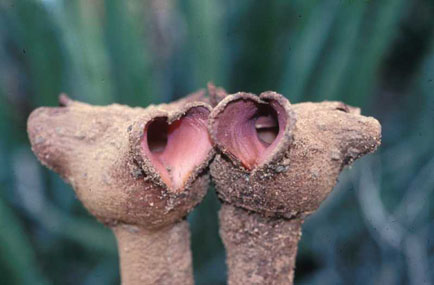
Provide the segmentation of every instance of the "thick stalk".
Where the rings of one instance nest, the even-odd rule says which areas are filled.
[[[190,233],[188,224],[185,220],[156,231],[149,231],[136,226],[124,225],[120,225],[113,228],[115,234],[117,239],[120,259],[121,280],[123,285],[150,284],[184,284],[188,285],[193,284],[192,263],[192,257],[190,247]]]
[[[220,233],[227,252],[228,278],[228,284],[232,285],[241,284],[293,284],[294,270],[298,242],[301,236],[301,230],[302,220],[296,219],[289,220],[264,217],[263,215],[235,207],[229,204],[223,204],[219,214],[220,218]]]

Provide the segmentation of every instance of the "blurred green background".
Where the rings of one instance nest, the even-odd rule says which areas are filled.
[[[271,1],[185,0],[118,1],[110,0],[0,0],[0,284],[119,284],[116,244],[111,232],[95,221],[82,207],[71,189],[56,175],[40,165],[30,150],[26,132],[26,120],[30,112],[38,106],[55,106],[59,92],[67,92],[72,98],[95,104],[121,103],[140,106],[169,101],[206,86],[207,81],[213,81],[230,92],[274,90],[285,95],[293,103],[304,101],[340,100],[362,108],[363,114],[377,117],[383,125],[383,144],[377,152],[358,161],[341,175],[339,184],[318,212],[306,221],[297,261],[296,284],[430,284],[434,279],[434,0],[315,0]],[[218,235],[217,214],[219,203],[211,188],[205,200],[190,216],[196,284],[225,284],[226,276],[225,254]]]

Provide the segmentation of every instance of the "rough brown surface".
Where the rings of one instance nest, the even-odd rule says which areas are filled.
[[[33,150],[41,162],[59,174],[72,185],[78,197],[89,211],[105,224],[112,225],[119,223],[136,224],[149,229],[165,226],[181,219],[200,201],[206,192],[209,179],[204,171],[214,152],[210,151],[208,158],[194,170],[182,191],[173,192],[163,183],[147,157],[143,157],[138,149],[137,144],[143,134],[144,124],[156,117],[167,117],[168,122],[172,122],[193,108],[200,107],[208,110],[207,104],[199,103],[187,103],[179,107],[172,105],[151,106],[145,109],[128,107],[115,104],[103,107],[89,105],[73,101],[65,107],[49,108],[45,107],[39,108],[30,115],[28,123],[28,131]]]
[[[220,213],[221,235],[227,252],[230,284],[292,284],[294,263],[303,218],[315,211],[332,190],[343,167],[351,163],[356,159],[375,150],[381,142],[381,125],[373,118],[360,115],[360,110],[346,105],[340,102],[304,103],[292,105],[282,96],[274,92],[265,92],[258,96],[241,92],[236,94],[226,96],[212,111],[209,121],[209,132],[218,152],[210,167],[210,171],[218,193],[224,204]],[[267,133],[267,140],[260,140],[260,127],[274,127],[275,131]],[[264,115],[264,105],[268,105],[275,110]]]
[[[228,95],[226,91],[226,90],[221,87],[219,87],[215,86],[212,82],[209,82],[207,85],[208,88],[209,104],[214,107],[215,106]]]
[[[375,150],[380,143],[381,137],[381,128],[379,122],[371,117],[360,116],[358,109],[350,107],[340,102],[304,103],[290,105],[280,94],[267,92],[256,99],[252,99],[252,94],[240,93],[226,97],[211,113],[209,121],[209,127],[212,139],[219,151],[210,167],[212,177],[215,183],[220,198],[226,202],[250,210],[273,216],[282,216],[288,218],[304,216],[316,210],[320,204],[328,195],[336,183],[339,174],[342,168],[361,156]],[[241,164],[234,154],[230,154],[217,138],[219,115],[224,111],[226,106],[242,97],[246,100],[261,100],[266,103],[272,100],[282,105],[287,112],[288,119],[286,125],[280,127],[284,133],[263,162],[252,169],[248,169]]]
[[[62,176],[74,189],[79,199],[92,215],[103,223],[114,228],[120,245],[126,246],[129,240],[138,240],[129,247],[132,256],[123,253],[122,270],[126,270],[130,261],[144,264],[129,264],[134,268],[138,268],[142,271],[143,267],[151,264],[148,259],[143,259],[147,253],[133,253],[144,249],[139,239],[147,240],[146,235],[162,237],[152,240],[155,248],[159,248],[161,256],[184,252],[184,256],[168,270],[188,272],[188,274],[180,274],[160,276],[161,271],[148,268],[146,280],[162,280],[167,281],[170,276],[185,277],[185,284],[191,284],[191,268],[186,271],[181,268],[192,266],[188,246],[189,233],[183,222],[169,231],[166,228],[181,220],[202,200],[209,186],[208,164],[215,153],[211,147],[201,162],[192,169],[182,187],[175,189],[164,183],[149,157],[145,156],[139,144],[144,135],[144,127],[155,118],[164,118],[169,125],[193,112],[203,114],[206,119],[211,109],[206,103],[195,101],[203,96],[202,91],[175,103],[143,108],[133,108],[116,104],[108,106],[94,106],[74,101],[65,96],[60,97],[60,107],[52,108],[44,107],[36,109],[30,116],[28,122],[28,132],[33,151],[42,163]],[[120,230],[125,226],[141,229],[137,235]],[[143,273],[128,269],[128,273],[122,273],[124,278],[130,274],[136,276]],[[184,279],[171,282],[164,282],[160,284],[184,284]],[[168,241],[175,241],[170,248],[165,246]],[[123,284],[138,284],[129,282],[125,279]],[[142,282],[140,284],[154,284]],[[170,238],[172,232],[175,236]],[[205,125],[204,131],[207,137]]]
[[[188,285],[193,284],[192,263],[191,251],[190,250],[189,227],[187,221],[182,221],[157,231],[147,231],[136,226],[128,225],[119,225],[113,228],[115,234],[118,242],[122,282],[125,284],[151,284],[162,285],[173,284]]]
[[[228,284],[232,285],[257,284],[289,284],[293,282],[295,260],[298,242],[301,236],[301,228],[302,220],[298,219],[291,220],[267,218],[260,214],[252,212],[227,204],[223,204],[219,214],[220,218],[220,233],[227,252],[227,262],[229,274]]]

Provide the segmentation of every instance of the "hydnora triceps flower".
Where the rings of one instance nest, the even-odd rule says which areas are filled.
[[[381,125],[373,118],[360,115],[360,110],[346,105],[340,102],[304,103],[292,105],[281,95],[274,92],[265,92],[258,96],[242,92],[223,97],[211,113],[208,124],[211,138],[218,152],[210,167],[210,172],[220,198],[223,203],[220,213],[220,233],[226,249],[229,274],[229,284],[291,284],[293,280],[293,272],[297,247],[301,234],[301,228],[304,218],[315,211],[332,190],[343,167],[358,158],[375,150],[381,142]]]
[[[120,256],[121,277],[123,284],[193,284],[189,231],[188,225],[184,218],[203,198],[208,188],[209,176],[206,169],[214,154],[207,130],[207,122],[211,107],[205,103],[198,101],[204,92],[200,92],[177,102],[144,108],[133,108],[116,104],[108,106],[93,106],[71,100],[63,94],[60,98],[61,107],[52,108],[44,107],[36,109],[30,116],[28,122],[28,131],[33,151],[42,163],[61,175],[73,188],[78,198],[93,216],[106,225],[112,228],[117,238]]]
[[[231,95],[211,84],[208,87],[209,99],[201,91],[174,103],[142,108],[132,108],[115,104],[103,107],[90,105],[74,101],[65,96],[60,97],[61,106],[54,108],[39,108],[32,113],[28,122],[28,131],[33,150],[41,162],[58,173],[71,184],[83,205],[100,221],[113,229],[118,241],[123,284],[193,284],[188,225],[184,218],[204,197],[209,183],[207,166],[218,150],[210,167],[210,172],[223,205],[220,211],[220,233],[226,248],[229,273],[229,284],[291,284],[293,280],[295,258],[304,218],[315,211],[332,190],[343,167],[363,155],[374,151],[381,142],[381,127],[376,119],[360,115],[360,110],[338,102],[306,103],[291,105],[287,99],[274,92],[265,92],[258,96],[242,92]],[[216,106],[213,110],[207,103]]]

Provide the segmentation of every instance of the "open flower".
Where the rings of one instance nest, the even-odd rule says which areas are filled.
[[[309,213],[315,210],[331,191],[343,166],[347,165],[359,157],[375,150],[381,140],[381,127],[376,119],[360,115],[360,110],[338,102],[306,103],[291,105],[288,100],[281,95],[274,92],[266,92],[258,96],[247,93],[238,93],[228,96],[219,103],[211,113],[209,121],[209,130],[213,142],[219,152],[211,166],[211,173],[221,198],[226,202],[246,209],[271,215],[291,217]]]
[[[206,169],[214,154],[207,130],[207,122],[211,107],[205,103],[196,101],[200,93],[180,101],[146,108],[133,108],[116,104],[108,106],[93,106],[71,100],[63,95],[60,99],[62,107],[50,108],[39,108],[30,115],[28,122],[28,131],[33,151],[42,163],[61,175],[73,187],[78,198],[89,211],[99,220],[112,228],[118,239],[121,262],[122,279],[124,284],[174,284],[193,284],[188,223],[182,220],[203,198],[208,188],[209,176]]]
[[[210,171],[218,193],[223,202],[220,212],[220,233],[227,252],[228,276],[228,284],[292,284],[298,242],[301,236],[301,226],[305,217],[315,211],[332,190],[343,167],[363,155],[374,151],[380,143],[381,135],[381,127],[376,119],[360,115],[360,110],[339,102],[305,103],[292,105],[281,95],[274,92],[266,92],[258,96],[242,92],[227,96],[221,100],[211,113],[209,121],[209,132],[218,152],[210,167]]]

